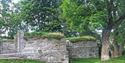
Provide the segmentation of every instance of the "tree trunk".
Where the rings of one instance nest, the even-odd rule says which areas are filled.
[[[122,43],[118,43],[117,42],[113,43],[113,45],[112,56],[113,58],[116,57],[122,56],[124,48],[124,44]]]
[[[124,45],[125,44],[121,43],[119,45],[119,51],[118,49],[119,53],[119,56],[123,56],[122,55],[124,49]]]
[[[112,55],[110,55],[114,58],[115,57],[119,57],[119,47],[117,42],[115,41],[113,41],[113,46]],[[115,39],[114,38],[114,40],[115,40]]]
[[[110,56],[114,57],[112,58],[122,56],[123,51],[124,47],[124,43],[122,42],[117,42],[116,39],[118,35],[118,32],[115,31],[119,30],[117,29],[116,28],[114,32],[115,34],[113,38],[113,43],[112,44],[113,46],[112,51],[112,55]]]
[[[111,29],[105,29],[104,31],[103,29],[102,36],[102,46],[101,55],[101,59],[102,61],[109,60],[110,59],[109,52],[109,43],[110,45],[109,40]]]

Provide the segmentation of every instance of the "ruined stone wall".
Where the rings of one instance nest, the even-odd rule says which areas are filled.
[[[39,59],[43,61],[46,61],[48,63],[68,63],[69,59],[68,54],[68,50],[67,52],[65,40],[61,39],[62,40],[50,39],[46,39],[48,38],[44,39],[30,39],[27,41],[26,42],[25,48],[22,50],[23,57],[24,55],[26,58],[35,59]]]
[[[86,41],[71,43],[73,42],[66,43],[66,40],[63,39],[59,40],[55,39],[51,39],[45,38],[46,39],[38,38],[40,39],[36,38],[33,38],[29,39],[27,41],[25,40],[22,41],[24,41],[23,44],[23,48],[21,48],[20,52],[18,52],[17,47],[17,43],[13,41],[3,42],[1,42],[1,47],[0,45],[1,52],[0,50],[1,54],[16,53],[18,53],[17,57],[18,56],[22,58],[34,59],[38,59],[42,61],[45,61],[49,63],[59,63],[57,62],[64,63],[68,63],[69,59],[69,57],[72,58],[89,58],[94,57],[94,58],[98,57],[99,54],[97,53],[99,52],[97,44],[95,41]],[[22,47],[21,45],[20,47]]]
[[[16,53],[16,49],[14,40],[4,40],[0,42],[0,53],[2,54],[15,53]]]
[[[98,57],[99,53],[99,48],[98,50],[97,43],[94,41],[81,41],[83,42],[78,42],[72,43],[70,42],[67,48],[68,48],[70,58],[90,58],[94,57],[94,58]]]
[[[1,48],[2,48],[1,54],[3,54],[4,54],[5,57],[6,55],[6,59],[7,57],[10,58],[8,57],[13,56],[17,57],[17,56],[21,58],[34,59],[36,59],[47,62],[48,63],[69,63],[69,59],[68,55],[69,57],[68,52],[66,47],[66,43],[64,39],[56,40],[58,39],[52,39],[44,38],[46,39],[38,38],[39,39],[35,38],[31,38],[27,40],[23,40],[24,42],[19,43],[24,45],[20,45],[18,44],[17,46],[17,42],[8,42],[10,41],[6,42],[1,42],[1,46],[2,44]],[[18,46],[18,50],[17,48]],[[21,47],[23,48],[20,48]]]
[[[21,32],[17,34],[16,38],[11,41],[7,40],[9,41],[4,42],[0,42],[0,52],[1,54],[5,54],[10,55],[5,57],[13,56],[22,58],[33,59],[38,59],[42,61],[44,61],[48,63],[69,63],[69,58],[89,58],[93,57],[95,58],[99,56],[99,55],[98,51],[99,53],[98,47],[96,41],[87,41],[75,42],[73,43],[69,41],[68,42],[64,39],[62,37],[62,39],[46,38],[40,38],[36,37],[32,38],[28,38],[26,41],[24,38],[23,32],[22,34]],[[13,54],[10,54],[11,53]]]

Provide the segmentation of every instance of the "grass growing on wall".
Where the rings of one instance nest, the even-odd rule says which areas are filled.
[[[44,63],[46,62],[36,61],[38,60],[33,60],[21,59],[0,59],[0,63]]]
[[[0,39],[14,39],[14,37],[4,36],[0,36]]]
[[[79,37],[75,37],[65,38],[68,40],[74,43],[74,42],[87,41],[95,41],[97,39],[95,37],[91,36],[81,36]]]
[[[64,37],[65,36],[61,33],[55,32],[34,32],[30,33],[25,33],[25,38],[31,38],[38,37],[43,38],[47,38],[60,39]]]

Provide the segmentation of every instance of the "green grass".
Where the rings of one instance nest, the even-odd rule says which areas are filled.
[[[95,37],[91,36],[81,36],[79,37],[73,37],[65,38],[68,40],[74,43],[74,42],[87,41],[95,41],[97,39]]]
[[[95,58],[83,59],[73,59],[72,58],[71,63],[125,63],[125,57],[118,57],[120,58],[116,58],[103,62],[101,62],[100,59]]]
[[[23,59],[0,59],[0,63],[46,63],[44,62],[43,62],[35,60]]]
[[[76,58],[78,59],[71,59],[71,63],[99,63],[101,61],[99,59],[89,58],[90,59],[83,58],[85,59],[81,58]]]
[[[85,59],[82,58],[77,59],[79,58],[76,59],[71,59],[71,63],[125,63],[125,57],[118,57],[120,58],[116,58],[103,62],[101,62],[100,59],[96,58],[83,58]],[[37,60],[23,59],[0,59],[0,63],[44,63],[46,62],[42,62]]]
[[[49,38],[50,39],[51,38],[56,39],[60,39],[64,37],[65,36],[61,33],[57,32],[34,32],[30,33],[25,33],[25,38]]]

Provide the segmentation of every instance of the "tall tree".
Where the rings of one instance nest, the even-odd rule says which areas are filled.
[[[101,59],[104,60],[108,60],[109,58],[109,38],[112,30],[117,28],[117,26],[118,28],[120,24],[122,24],[125,18],[124,19],[125,15],[125,14],[121,14],[121,12],[120,12],[122,10],[122,13],[125,13],[122,9],[120,8],[124,8],[120,6],[124,4],[120,3],[121,2],[116,0],[112,0],[108,1],[110,0],[105,0],[106,2],[107,7],[106,5],[107,13],[107,20],[106,24],[108,24],[104,27],[102,35],[102,48]],[[122,0],[120,1],[124,2]],[[120,11],[119,10],[117,9],[120,9]]]
[[[110,45],[110,37],[112,30],[116,30],[115,29],[120,27],[122,22],[123,24],[124,22],[125,17],[124,13],[125,14],[124,10],[125,10],[124,6],[125,4],[123,4],[124,0],[88,0],[84,2],[86,2],[85,4],[85,8],[83,3],[82,6],[81,6],[77,4],[74,4],[74,2],[82,1],[80,0],[65,0],[62,2],[65,2],[61,5],[63,5],[63,15],[64,17],[68,22],[71,26],[72,28],[75,28],[75,25],[77,29],[78,28],[80,27],[79,25],[83,25],[86,24],[89,26],[92,26],[89,28],[93,28],[93,26],[95,30],[102,30],[102,43],[101,56],[101,60],[106,60],[110,59],[109,53]],[[78,10],[76,10],[80,8],[82,7],[82,9]],[[82,27],[80,28],[84,28],[84,26],[81,26]],[[87,7],[87,9],[89,10],[85,11]],[[88,22],[90,24],[87,24]],[[84,13],[79,13],[82,12]],[[79,19],[80,17],[80,21]],[[72,27],[73,25],[74,27]],[[78,11],[78,14],[77,12]],[[86,19],[88,20],[85,20]]]

